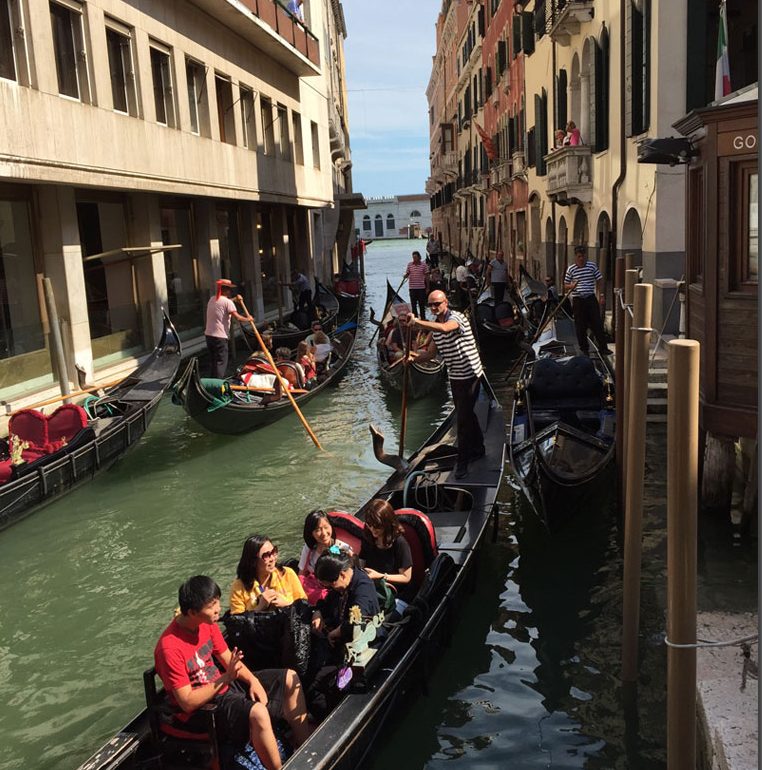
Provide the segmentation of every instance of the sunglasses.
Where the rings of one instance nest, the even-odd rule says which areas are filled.
[[[444,302],[445,301],[440,301],[438,302],[429,302],[427,306],[432,309],[441,306]]]
[[[271,550],[264,552],[259,555],[259,558],[264,561],[270,558],[278,555],[278,547],[274,545]]]

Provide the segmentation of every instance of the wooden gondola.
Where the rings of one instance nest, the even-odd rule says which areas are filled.
[[[408,367],[408,384],[407,397],[413,399],[423,397],[443,383],[445,372],[445,365],[442,358],[438,357],[429,361],[411,362]],[[395,391],[402,392],[405,368],[402,363],[395,364],[388,361],[386,349],[382,342],[383,330],[379,335],[379,343],[376,349],[376,353],[381,380],[386,386]],[[401,305],[409,305],[393,288],[387,281],[387,287],[386,310],[381,321],[381,330],[385,329],[390,320],[396,317],[395,307]]]
[[[210,432],[224,434],[240,434],[270,424],[294,412],[293,407],[285,396],[277,401],[263,403],[261,399],[247,393],[232,392],[222,401],[218,394],[205,389],[200,376],[198,358],[193,358],[179,379],[174,390],[175,399],[195,421]],[[356,325],[350,331],[343,331],[332,337],[333,350],[327,376],[308,392],[293,396],[300,407],[340,379],[344,374],[354,346],[356,331]]]
[[[479,547],[487,534],[503,472],[505,424],[502,410],[486,382],[475,410],[485,435],[485,456],[470,463],[467,477],[454,479],[456,426],[454,411],[408,460],[383,455],[383,437],[374,431],[374,449],[379,459],[397,469],[372,497],[387,499],[398,512],[412,544],[414,579],[420,580],[418,591],[399,623],[394,624],[372,658],[353,679],[343,697],[306,742],[285,762],[284,770],[351,770],[363,766],[387,717],[410,699],[410,688],[426,680],[434,654],[445,645],[468,586],[475,563],[480,559]],[[147,759],[156,755],[147,712],[142,712],[83,765],[79,770],[138,770]],[[361,521],[366,504],[356,514]]]
[[[291,313],[289,326],[278,326],[269,329],[267,325],[259,327],[260,332],[270,331],[272,335],[272,345],[273,349],[281,347],[295,348],[300,340],[304,339],[310,334],[312,318],[306,313],[295,313]],[[338,298],[332,291],[316,280],[313,296],[313,304],[318,312],[318,317],[325,333],[330,334],[336,326],[340,307]],[[256,345],[256,336],[245,323],[242,327],[245,335],[252,345]]]
[[[506,290],[503,299],[497,303],[489,289],[483,291],[474,299],[473,309],[476,329],[481,341],[494,340],[503,345],[517,344],[525,335],[526,327],[525,316],[522,312],[522,303],[520,298],[506,286]]]
[[[160,342],[138,369],[118,384],[105,390],[102,396],[92,396],[85,402],[86,410],[74,405],[62,407],[57,411],[69,424],[62,431],[59,424],[55,436],[47,434],[56,419],[54,412],[49,418],[33,410],[23,410],[10,418],[9,430],[30,445],[23,454],[27,461],[15,466],[8,454],[8,443],[4,443],[5,459],[0,459],[2,477],[6,480],[0,486],[0,529],[9,526],[45,504],[63,495],[112,465],[139,440],[149,425],[164,394],[176,375],[181,359],[180,337],[165,314]]]
[[[339,302],[339,319],[357,318],[359,314],[365,295],[365,285],[363,280],[358,276],[344,273],[334,286],[334,292]]]
[[[592,342],[590,356],[581,354],[578,348],[573,323],[567,316],[551,322],[533,346],[534,356],[527,355],[515,385],[509,453],[512,467],[531,506],[550,530],[556,530],[573,517],[606,479],[615,451],[615,411],[613,374],[605,357],[600,355]]]

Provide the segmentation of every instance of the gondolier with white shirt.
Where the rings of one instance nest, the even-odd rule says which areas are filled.
[[[575,263],[569,266],[564,278],[564,290],[571,293],[574,320],[578,343],[581,352],[586,355],[589,353],[588,329],[592,330],[601,355],[610,354],[605,337],[599,301],[603,302],[603,277],[597,265],[587,260],[585,247],[579,245],[574,247]]]
[[[411,307],[414,314],[418,315],[422,318],[425,318],[425,307],[428,290],[429,270],[427,265],[421,261],[421,254],[417,251],[412,251],[412,261],[408,263],[404,277],[409,280],[409,291]]]
[[[428,306],[436,316],[433,322],[411,316],[407,316],[407,322],[418,328],[432,331],[432,339],[427,349],[412,353],[411,358],[420,361],[432,360],[439,352],[446,363],[456,413],[457,435],[457,462],[454,477],[461,478],[467,474],[469,461],[484,456],[485,452],[483,435],[474,410],[479,391],[483,368],[469,321],[464,315],[449,308],[446,295],[440,290],[431,293],[428,298]]]
[[[216,295],[210,298],[207,306],[206,317],[205,337],[210,359],[210,379],[224,379],[227,367],[228,359],[230,324],[231,316],[242,323],[249,322],[253,323],[252,317],[238,314],[234,300],[231,296],[236,285],[228,279],[221,279],[216,281]],[[240,295],[236,295],[235,301],[240,300]]]

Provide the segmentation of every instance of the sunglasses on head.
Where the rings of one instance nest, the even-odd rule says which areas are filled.
[[[259,558],[263,560],[263,561],[278,554],[278,547],[274,545],[271,550],[264,552],[259,555]]]

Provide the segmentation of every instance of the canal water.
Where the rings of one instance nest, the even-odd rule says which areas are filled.
[[[364,324],[352,364],[340,386],[311,403],[304,411],[327,452],[318,453],[293,415],[252,434],[232,438],[206,434],[167,398],[140,444],[114,468],[81,489],[0,534],[0,768],[73,768],[143,706],[141,671],[151,665],[153,644],[173,613],[178,584],[190,574],[210,573],[227,593],[245,537],[256,530],[268,533],[287,555],[299,552],[304,514],[314,507],[357,508],[389,474],[373,457],[367,425],[373,421],[393,444],[398,436],[400,399],[382,391],[368,343],[373,327]],[[371,767],[434,768],[455,762],[461,768],[664,768],[664,653],[658,637],[661,630],[662,559],[644,563],[643,670],[636,706],[627,707],[617,680],[621,605],[621,542],[610,498],[590,502],[591,515],[558,538],[548,538],[515,494],[506,468],[498,537],[483,549],[474,591],[463,599],[452,638],[428,682],[426,695],[411,692],[378,742]],[[372,243],[366,259],[369,306],[382,311],[387,277],[397,285],[415,242]],[[408,450],[420,444],[449,410],[445,392],[410,405],[407,434]],[[508,411],[510,392],[504,379],[512,360],[505,350],[484,351],[489,376]],[[655,553],[663,547],[658,523],[650,540]]]

